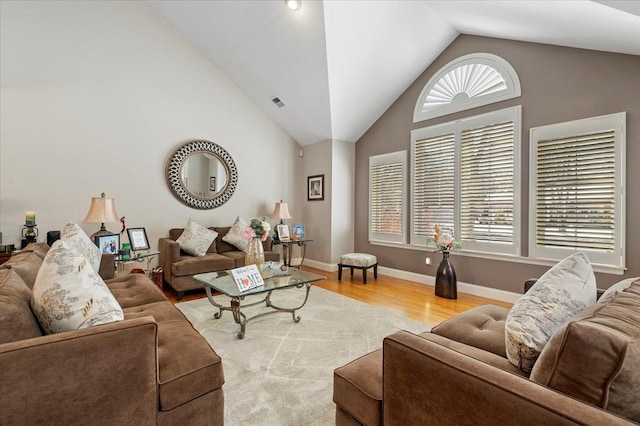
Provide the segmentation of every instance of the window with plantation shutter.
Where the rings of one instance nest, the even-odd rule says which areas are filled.
[[[593,263],[624,268],[624,193],[623,189],[625,168],[624,153],[625,113],[611,115],[535,128],[531,129],[531,162],[530,215],[531,219],[530,238],[530,257],[560,259],[577,250],[584,251]]]
[[[516,255],[520,254],[518,240],[520,210],[518,192],[520,177],[517,167],[519,156],[521,107],[515,107],[412,131],[412,205],[411,242],[415,245],[425,245],[436,224],[454,231],[455,239],[463,241],[465,250]]]
[[[369,241],[400,243],[406,243],[405,219],[406,215],[406,150],[393,153],[370,157],[369,164],[369,193],[370,197],[369,210]]]

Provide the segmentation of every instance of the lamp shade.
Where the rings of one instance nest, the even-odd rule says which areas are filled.
[[[282,199],[281,202],[275,204],[274,212],[273,213],[271,217],[273,219],[291,219],[292,217],[289,212],[287,203],[282,202]]]
[[[115,208],[115,199],[107,198],[103,192],[101,197],[92,197],[91,203],[89,211],[83,221],[85,223],[99,223],[118,222],[120,220]]]

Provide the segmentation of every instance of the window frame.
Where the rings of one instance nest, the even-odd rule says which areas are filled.
[[[626,200],[626,112],[612,114],[530,128],[529,183],[529,237],[528,257],[532,259],[547,260],[560,260],[579,250],[585,252],[592,263],[613,268],[625,268],[626,260],[625,246]],[[615,158],[614,177],[614,252],[608,254],[601,251],[575,247],[552,247],[538,245],[536,237],[538,224],[537,217],[537,189],[538,177],[537,172],[538,148],[538,142],[542,140],[563,138],[605,131],[614,130],[614,153]]]
[[[403,150],[390,153],[382,154],[369,157],[368,186],[369,193],[368,214],[368,237],[369,243],[399,244],[404,245],[407,241],[407,228],[406,224],[407,216],[407,150]],[[402,193],[400,213],[401,223],[401,235],[394,234],[376,233],[372,232],[373,214],[373,200],[374,196],[373,191],[372,167],[379,164],[390,163],[400,162],[402,167]]]
[[[410,198],[413,210],[415,208],[416,192],[416,142],[421,139],[447,133],[454,132],[455,138],[454,217],[454,224],[455,238],[460,240],[461,212],[461,180],[460,173],[461,151],[461,135],[463,131],[506,121],[513,121],[514,125],[513,146],[513,205],[513,233],[512,243],[484,242],[463,240],[464,246],[461,252],[479,252],[515,256],[519,256],[521,252],[520,238],[522,222],[521,213],[521,170],[520,166],[521,152],[521,106],[512,107],[436,125],[413,130],[411,134],[411,153],[412,157],[411,172],[411,191]],[[410,220],[410,246],[425,246],[428,236],[416,234],[414,214],[412,214]]]

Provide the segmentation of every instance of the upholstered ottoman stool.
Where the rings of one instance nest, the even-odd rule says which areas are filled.
[[[350,268],[352,277],[354,268],[363,270],[363,283],[367,284],[367,270],[372,267],[374,272],[374,279],[377,279],[377,267],[378,265],[376,256],[370,254],[360,253],[350,253],[341,256],[340,261],[338,264],[338,279],[341,280],[342,276],[342,268],[346,267]]]

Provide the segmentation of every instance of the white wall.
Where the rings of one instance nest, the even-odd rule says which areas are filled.
[[[342,254],[354,252],[354,202],[355,180],[355,143],[334,140],[332,144],[332,181],[331,236],[331,264],[337,264]]]
[[[1,2],[0,67],[1,85],[0,102],[0,230],[4,235],[4,243],[18,243],[25,211],[36,210],[41,242],[48,230],[60,230],[68,221],[80,222],[87,213],[91,197],[104,192],[115,199],[118,214],[126,217],[127,226],[145,226],[153,248],[170,227],[183,226],[189,216],[206,226],[231,224],[237,214],[249,219],[260,215],[270,215],[277,200],[284,199],[295,205],[300,205],[298,144],[262,112],[226,77],[145,3],[140,1],[45,2]],[[210,140],[223,146],[235,160],[239,173],[238,189],[228,203],[214,210],[195,210],[181,204],[171,194],[165,182],[164,171],[166,161],[176,146],[193,139]],[[83,228],[92,234],[99,226],[94,224],[84,224]],[[108,224],[108,230],[119,231],[119,224]]]

